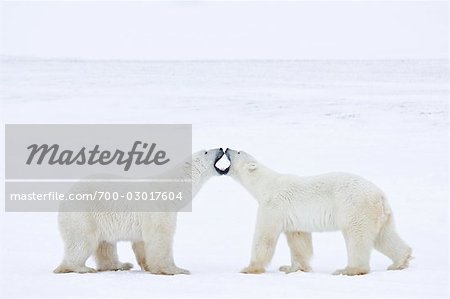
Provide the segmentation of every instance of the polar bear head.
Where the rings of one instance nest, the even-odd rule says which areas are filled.
[[[261,166],[254,157],[247,153],[243,151],[236,151],[228,148],[225,152],[225,154],[230,162],[230,166],[227,170],[228,174],[232,177],[241,181],[245,178],[252,176],[259,173],[262,167]]]
[[[217,149],[204,150],[198,151],[192,155],[192,168],[193,174],[198,173],[205,177],[210,177],[210,176],[226,174],[226,172],[216,167],[216,163],[221,159],[224,154],[223,148],[215,148]]]

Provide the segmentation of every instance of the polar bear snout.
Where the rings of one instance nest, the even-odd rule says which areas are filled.
[[[233,151],[229,148],[227,148],[225,152],[225,154],[231,163],[230,155],[230,152]]]
[[[239,176],[239,173],[245,171],[254,171],[258,168],[256,160],[252,156],[247,153],[243,151],[238,151],[227,148],[225,154],[230,162],[230,165],[228,173],[231,176]]]
[[[236,151],[229,148],[227,148],[225,152],[226,157],[227,157],[231,164],[231,156],[235,154],[233,153],[236,153]]]
[[[235,168],[236,165],[235,165],[237,161],[236,160],[235,158],[238,153],[240,154],[240,152],[233,150],[229,148],[228,147],[225,151],[225,155],[227,158],[230,164],[228,168],[228,169],[227,173],[231,175],[231,171],[230,173],[231,168]]]
[[[250,157],[247,153],[243,151],[239,151],[233,150],[229,148],[227,148],[225,152],[225,154],[230,161],[230,163],[232,159],[236,159],[239,155],[239,158],[242,154],[242,156],[246,156]]]

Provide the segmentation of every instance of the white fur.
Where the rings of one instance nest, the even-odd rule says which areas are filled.
[[[92,212],[60,212],[58,216],[60,232],[64,243],[64,257],[62,263],[53,272],[58,273],[76,272],[80,273],[96,272],[96,270],[85,266],[86,260],[94,253],[98,271],[118,270],[127,270],[133,267],[131,263],[120,263],[117,256],[116,241],[132,241],[134,253],[139,264],[143,270],[156,274],[188,274],[189,271],[177,267],[174,262],[172,249],[177,217],[177,212],[95,212],[95,206]],[[185,174],[185,179],[192,179],[192,196],[194,197],[206,181],[211,177],[217,174],[214,168],[215,160],[222,150],[198,151],[189,161],[178,166],[193,172]],[[151,190],[151,182],[148,189]],[[91,186],[91,192],[95,186]],[[178,168],[177,173],[181,173]]]
[[[394,263],[387,269],[402,269],[408,266],[412,251],[399,236],[395,230],[392,212],[382,191],[372,183],[360,177],[345,173],[332,173],[316,176],[307,177],[279,174],[263,166],[247,153],[227,150],[227,155],[231,162],[229,174],[246,188],[258,201],[259,206],[250,265],[241,272],[248,273],[262,273],[272,258],[279,234],[285,233],[291,252],[291,265],[279,268],[286,273],[297,271],[310,271],[309,261],[312,255],[311,232],[335,231],[339,230],[343,233],[347,247],[348,259],[347,267],[341,270],[337,270],[335,274],[355,275],[368,273],[370,269],[369,264],[371,249],[375,248],[390,258]]]

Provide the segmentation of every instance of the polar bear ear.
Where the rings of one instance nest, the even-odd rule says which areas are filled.
[[[246,166],[248,171],[253,171],[257,169],[257,163],[253,162],[248,162]]]

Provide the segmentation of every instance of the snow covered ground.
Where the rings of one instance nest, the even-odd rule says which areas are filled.
[[[446,61],[227,61],[181,62],[41,60],[5,58],[1,62],[0,92],[2,123],[193,123],[193,150],[222,146],[246,150],[268,166],[282,172],[309,175],[332,171],[347,171],[361,175],[374,182],[386,192],[395,214],[399,232],[412,247],[415,258],[407,270],[385,272],[390,260],[375,251],[372,257],[372,274],[358,277],[331,276],[331,272],[346,265],[345,243],[339,233],[313,233],[315,252],[312,273],[285,274],[277,271],[278,266],[289,263],[289,252],[284,237],[280,239],[274,259],[265,275],[245,275],[237,272],[248,264],[257,204],[243,188],[227,177],[217,177],[211,180],[194,200],[192,213],[180,213],[175,243],[175,257],[178,265],[190,269],[193,275],[169,277],[152,275],[136,270],[128,272],[54,275],[51,271],[61,262],[62,246],[56,224],[56,213],[1,213],[0,256],[0,294],[2,298],[27,297],[60,298],[64,296],[76,297],[189,298],[295,298],[361,298],[443,298],[448,296],[448,66]],[[134,261],[130,244],[120,243],[119,254],[122,261]],[[2,161],[0,172],[4,177],[4,165]],[[2,183],[0,197],[4,200]]]

